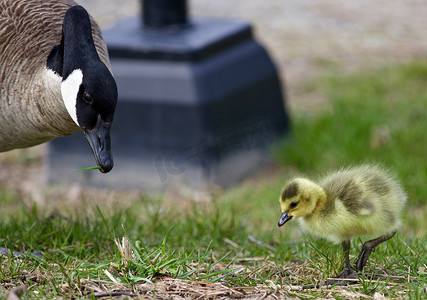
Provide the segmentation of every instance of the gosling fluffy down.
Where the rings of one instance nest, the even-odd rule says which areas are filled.
[[[389,172],[377,166],[371,165],[363,165],[332,172],[317,183],[305,178],[297,178],[289,182],[282,191],[279,200],[283,214],[279,223],[279,227],[292,218],[298,219],[302,227],[311,234],[325,238],[335,243],[347,241],[354,237],[370,236],[375,237],[387,235],[396,231],[400,223],[400,215],[406,201],[406,194],[397,180],[391,176]]]
[[[355,278],[356,274],[350,263],[349,254],[352,238],[358,236],[371,236],[376,237],[364,243],[355,264],[355,268],[360,271],[364,268],[370,255],[379,244],[393,237],[400,223],[400,214],[406,201],[406,195],[399,183],[388,172],[377,166],[367,165],[345,169],[333,172],[317,183],[304,178],[297,178],[288,183],[282,191],[279,199],[282,211],[282,215],[278,223],[280,227],[293,218],[298,219],[304,229],[313,234],[330,240],[335,243],[341,242],[345,259],[343,269],[337,278]]]

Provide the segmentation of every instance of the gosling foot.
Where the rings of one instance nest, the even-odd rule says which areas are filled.
[[[347,285],[353,282],[357,282],[357,276],[356,272],[352,269],[350,262],[349,255],[350,245],[350,241],[348,240],[342,242],[342,246],[345,260],[344,261],[344,265],[342,270],[340,274],[339,273],[335,279],[327,280],[326,280],[325,284],[328,285]]]
[[[325,285],[337,285],[344,286],[358,282],[357,281],[357,274],[351,267],[349,268],[344,267],[342,271],[333,279],[329,279],[325,281]]]
[[[362,271],[366,264],[371,253],[374,252],[375,248],[376,247],[381,243],[388,240],[394,236],[396,232],[397,231],[395,231],[388,235],[387,235],[368,241],[363,244],[362,249],[360,253],[357,258],[355,266],[357,270]]]
[[[341,279],[356,279],[357,277],[357,273],[351,268],[345,268],[334,278]]]

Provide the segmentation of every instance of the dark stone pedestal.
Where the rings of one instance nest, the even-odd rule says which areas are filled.
[[[286,133],[288,128],[288,119],[285,111],[280,82],[275,68],[267,53],[252,37],[250,25],[244,22],[206,19],[194,19],[191,24],[178,28],[170,27],[163,29],[142,29],[139,18],[123,21],[104,33],[111,57],[111,66],[118,85],[119,99],[112,131],[112,148],[115,164],[110,174],[102,174],[97,171],[71,172],[77,169],[94,165],[92,154],[82,134],[76,134],[70,137],[57,139],[49,143],[48,176],[50,182],[78,182],[86,185],[119,188],[136,188],[158,190],[174,184],[201,188],[212,185],[228,186],[243,178],[268,159],[268,149],[271,144]]]

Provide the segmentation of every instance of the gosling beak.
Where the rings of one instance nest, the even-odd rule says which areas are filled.
[[[100,116],[98,116],[98,120],[96,126],[92,130],[86,129],[84,131],[86,137],[89,143],[96,160],[97,165],[101,167],[100,171],[103,173],[107,173],[112,169],[114,164],[111,152],[111,144],[110,133],[111,123],[108,123],[102,120]]]
[[[280,227],[284,225],[287,222],[292,219],[292,216],[288,216],[288,213],[287,212],[283,212],[278,222],[278,226]]]

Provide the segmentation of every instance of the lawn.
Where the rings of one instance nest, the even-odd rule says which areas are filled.
[[[25,253],[18,257],[0,255],[0,298],[5,298],[12,287],[25,286],[27,291],[22,297],[27,299],[127,297],[167,299],[172,298],[276,298],[329,298],[346,299],[375,297],[425,299],[427,286],[427,206],[427,167],[426,158],[427,134],[427,61],[417,61],[343,76],[335,75],[317,79],[307,85],[307,91],[321,95],[326,99],[325,104],[314,112],[299,108],[292,112],[292,134],[270,150],[278,166],[261,169],[251,178],[225,191],[217,191],[199,201],[183,197],[150,198],[145,196],[122,197],[117,193],[106,202],[92,201],[89,195],[77,206],[59,208],[28,206],[24,200],[7,190],[0,190],[0,202],[4,208],[0,223],[0,246]],[[400,178],[408,194],[408,204],[403,217],[403,225],[396,236],[376,249],[356,283],[346,286],[317,286],[329,277],[333,277],[342,266],[341,246],[307,236],[291,221],[279,230],[277,223],[280,213],[278,198],[281,186],[291,177],[300,174],[316,177],[330,169],[363,162],[375,162],[388,167]],[[361,245],[361,240],[353,240],[351,253],[353,263]],[[31,251],[42,251],[43,257],[32,255]]]

